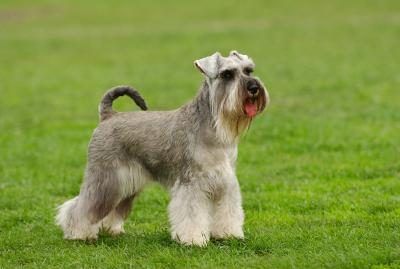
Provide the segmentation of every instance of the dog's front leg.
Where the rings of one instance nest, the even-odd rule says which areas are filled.
[[[219,198],[215,201],[214,208],[214,212],[213,221],[211,227],[211,236],[218,239],[222,238],[233,237],[243,239],[244,235],[243,231],[244,213],[242,207],[242,203],[240,189],[236,176],[233,174],[228,177],[224,190]]]
[[[211,202],[207,194],[200,189],[196,184],[181,184],[177,183],[171,191],[171,201],[169,205],[169,217],[171,225],[171,234],[173,239],[185,245],[190,245],[205,246],[209,240],[210,236],[209,225],[210,227],[210,218]]]

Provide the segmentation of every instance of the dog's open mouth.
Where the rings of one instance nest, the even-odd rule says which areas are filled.
[[[252,97],[248,98],[247,98],[244,103],[244,110],[245,112],[248,117],[254,117],[257,113],[258,106],[257,105],[257,99],[255,98],[250,98]]]

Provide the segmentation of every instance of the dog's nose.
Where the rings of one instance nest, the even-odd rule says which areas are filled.
[[[251,80],[247,82],[247,90],[252,94],[256,94],[260,88],[258,84],[255,80]]]

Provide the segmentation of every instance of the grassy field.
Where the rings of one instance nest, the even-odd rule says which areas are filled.
[[[400,5],[400,1],[287,1],[202,1],[196,4],[190,1],[79,1],[59,3],[55,1],[21,1],[1,0],[0,5],[0,268],[254,268],[400,268]],[[166,211],[169,195],[157,185],[152,186],[140,196],[125,227],[127,234],[117,238],[103,236],[95,243],[64,241],[60,230],[54,224],[55,207],[78,193],[85,164],[87,143],[98,121],[97,106],[104,91],[114,85],[129,84],[139,89],[151,109],[170,109],[178,107],[195,95],[202,78],[192,65],[194,60],[218,51],[227,54],[233,48],[253,57],[257,65],[256,72],[268,86],[272,101],[268,111],[254,122],[251,129],[241,140],[237,172],[242,190],[246,215],[245,240],[212,241],[208,248],[184,247],[170,241]],[[117,109],[123,111],[137,109],[128,98],[117,101]]]

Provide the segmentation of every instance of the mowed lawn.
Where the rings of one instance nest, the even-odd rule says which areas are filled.
[[[0,5],[0,268],[338,268],[400,268],[400,1],[371,1],[208,1],[23,1],[1,0]],[[246,213],[245,240],[212,241],[207,248],[185,247],[171,241],[166,208],[169,200],[168,192],[153,184],[139,198],[125,226],[126,234],[116,238],[104,235],[95,243],[65,241],[54,221],[55,207],[78,193],[85,165],[87,144],[98,121],[97,106],[105,90],[119,84],[133,85],[142,93],[150,109],[163,110],[176,108],[191,99],[196,93],[202,79],[201,75],[193,66],[193,61],[217,51],[226,55],[232,48],[253,57],[257,65],[255,73],[266,83],[272,98],[268,111],[255,120],[241,141],[237,169]],[[116,102],[119,111],[138,109],[127,97]]]

